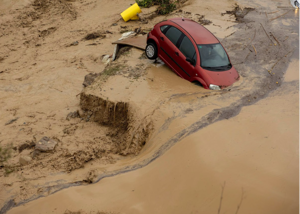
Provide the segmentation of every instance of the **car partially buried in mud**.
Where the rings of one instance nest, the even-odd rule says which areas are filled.
[[[199,83],[206,89],[218,90],[230,86],[240,78],[238,73],[231,63],[229,56],[220,42],[211,32],[201,25],[192,20],[184,18],[173,18],[166,21],[163,21],[155,25],[153,29],[147,36],[147,45],[145,51],[147,57],[153,60],[158,57],[181,77],[191,82]]]

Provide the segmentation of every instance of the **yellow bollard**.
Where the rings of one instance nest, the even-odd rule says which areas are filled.
[[[139,19],[137,15],[137,14],[142,12],[137,3],[134,4],[127,9],[121,13],[121,15],[125,22],[126,22],[131,19],[132,20],[137,20]]]

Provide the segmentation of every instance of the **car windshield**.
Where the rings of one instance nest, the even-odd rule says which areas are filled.
[[[212,44],[198,45],[198,47],[201,59],[201,67],[202,67],[209,70],[216,71],[222,71],[226,70],[231,69],[232,66],[224,49],[220,43],[216,43],[218,44]]]

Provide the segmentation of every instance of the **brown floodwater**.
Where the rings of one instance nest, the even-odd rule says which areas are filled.
[[[141,169],[112,177],[106,178],[95,184],[66,189],[49,196],[12,209],[9,213],[62,213],[67,209],[73,211],[84,210],[85,212],[100,211],[120,213],[218,213],[219,208],[221,213],[262,213],[267,214],[298,213],[299,205],[299,198],[298,194],[299,186],[299,143],[299,112],[299,95],[296,84],[290,81],[298,80],[299,60],[293,60],[288,69],[285,81],[281,87],[271,93],[269,97],[258,102],[254,105],[243,108],[238,116],[230,119],[217,122],[189,136],[174,146],[154,162]]]

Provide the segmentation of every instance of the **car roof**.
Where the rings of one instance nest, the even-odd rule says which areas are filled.
[[[195,40],[196,44],[212,44],[219,43],[219,40],[208,30],[204,27],[198,23],[192,20],[184,18],[174,18],[168,20],[178,25],[186,31]]]

